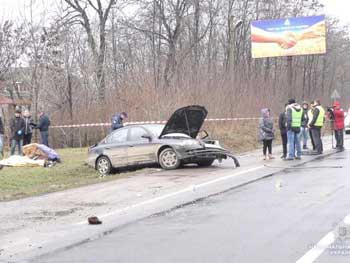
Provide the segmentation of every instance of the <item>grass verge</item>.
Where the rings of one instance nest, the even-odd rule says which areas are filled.
[[[58,151],[62,158],[62,163],[50,168],[24,168],[6,167],[0,170],[0,201],[6,201],[53,192],[86,185],[113,180],[133,175],[133,173],[127,173],[115,174],[101,179],[95,170],[85,165],[85,161],[87,154],[87,148],[80,148],[78,149],[63,149]]]
[[[63,149],[58,151],[62,158],[63,162],[52,168],[5,168],[0,171],[0,201],[6,201],[53,192],[86,185],[119,179],[134,175],[143,172],[141,169],[136,172],[126,172],[109,176],[101,179],[96,171],[84,164],[87,156],[87,148]],[[206,123],[204,127],[209,133],[211,138],[219,139],[222,145],[233,152],[235,154],[252,150],[262,148],[261,143],[257,140],[258,128],[258,121],[244,121],[237,123],[228,122],[219,124],[213,123]],[[276,128],[276,139],[273,144],[277,146],[280,142],[280,133]],[[329,134],[329,129],[325,129],[325,133]]]

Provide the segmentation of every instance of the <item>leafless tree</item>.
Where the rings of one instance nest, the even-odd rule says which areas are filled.
[[[105,73],[104,68],[106,49],[106,24],[109,17],[112,6],[116,3],[117,0],[108,0],[106,8],[105,6],[104,8],[101,0],[64,0],[69,6],[77,15],[70,17],[75,22],[79,22],[80,25],[83,26],[86,32],[89,45],[92,51],[94,57],[96,61],[96,75],[98,94],[98,99],[101,104],[105,102],[105,89],[106,85],[105,80]],[[88,11],[88,7],[94,11],[97,15],[99,23],[98,24],[99,30],[98,37],[98,41],[97,41],[93,31],[92,25],[94,21],[93,22],[91,18]]]
[[[10,68],[10,67],[14,65],[23,53],[26,41],[25,37],[23,35],[23,26],[15,26],[13,22],[9,21],[4,21],[6,22],[0,23],[0,79],[3,78]]]

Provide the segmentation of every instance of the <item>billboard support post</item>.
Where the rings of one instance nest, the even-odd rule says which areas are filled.
[[[289,98],[294,98],[295,93],[294,95],[293,78],[293,58],[292,56],[288,56],[287,59],[287,74],[288,92]]]

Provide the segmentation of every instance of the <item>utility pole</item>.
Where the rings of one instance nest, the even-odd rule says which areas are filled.
[[[292,56],[288,56],[287,59],[287,78],[288,94],[289,98],[294,98],[295,94],[293,84],[293,68],[292,70],[293,62],[293,58]]]

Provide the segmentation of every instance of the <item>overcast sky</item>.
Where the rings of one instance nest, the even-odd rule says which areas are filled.
[[[334,16],[336,16],[340,19],[342,23],[350,23],[350,16],[349,12],[350,8],[350,1],[348,0],[321,0],[325,6],[325,12],[326,14],[330,14]]]
[[[42,7],[45,5],[47,6],[56,0],[0,0],[0,21],[11,18],[17,18],[23,15],[23,11],[25,6],[29,6],[31,1],[35,2],[36,4],[35,12],[45,9]],[[342,23],[350,23],[350,16],[349,12],[350,8],[350,0],[321,0],[322,3],[325,4],[325,8],[324,13],[328,15],[329,14],[336,16],[340,19]]]

